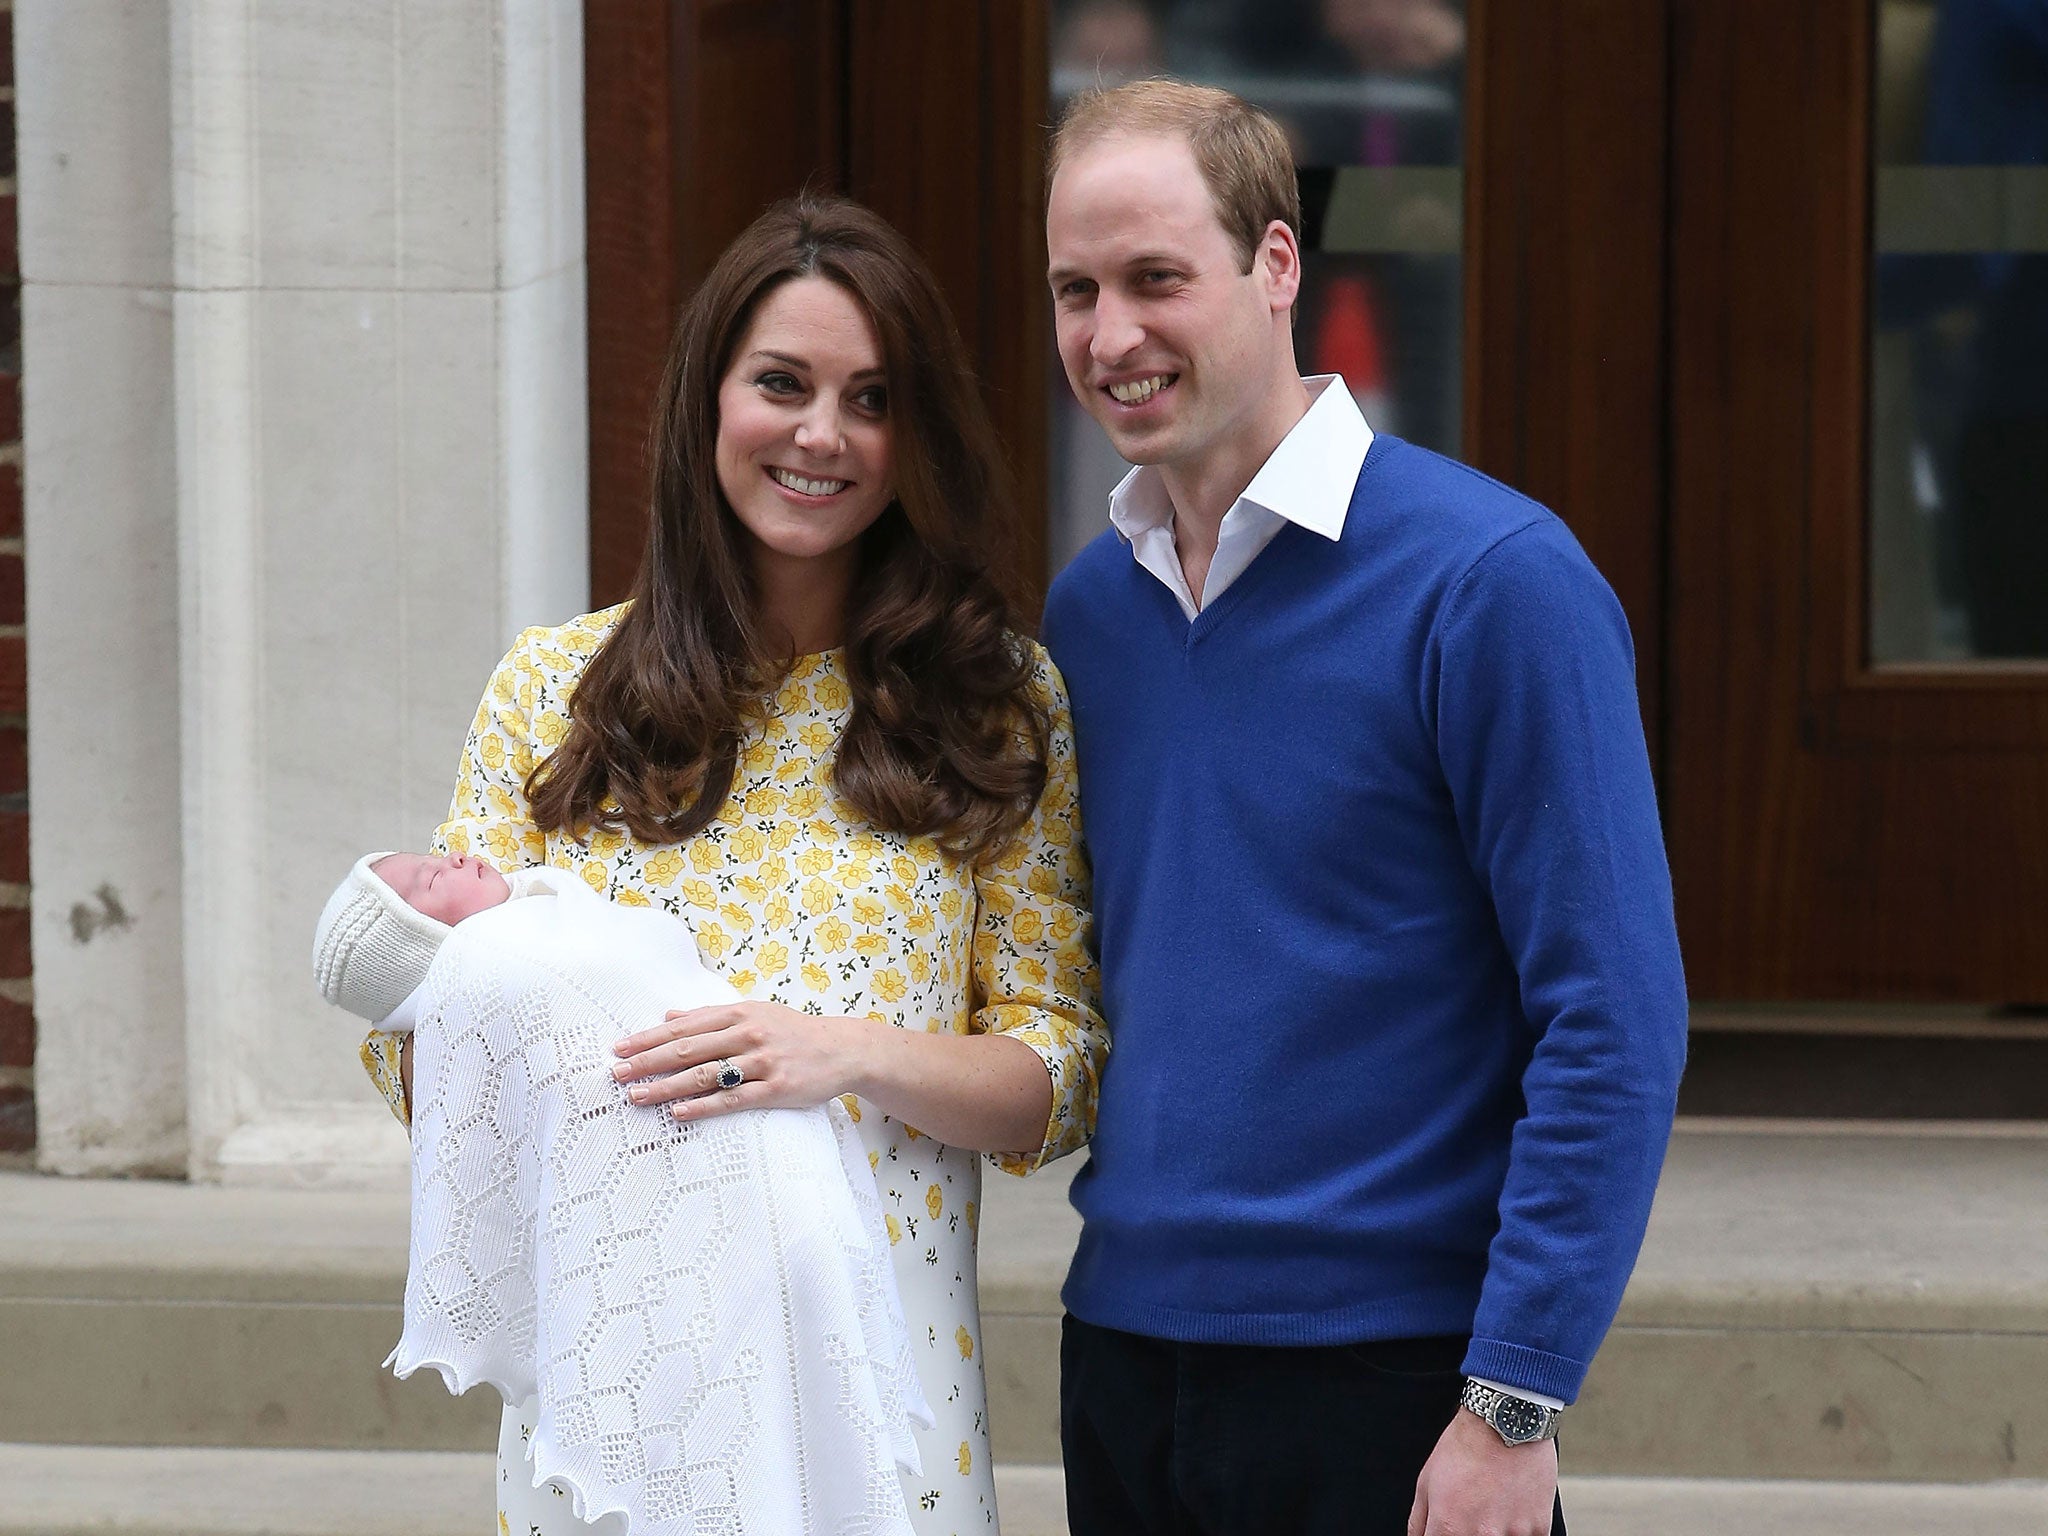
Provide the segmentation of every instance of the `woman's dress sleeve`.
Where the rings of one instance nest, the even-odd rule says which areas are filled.
[[[1099,978],[1091,932],[1089,874],[1081,836],[1072,725],[1064,682],[1040,649],[1036,682],[1050,708],[1051,729],[1046,788],[1028,824],[976,875],[977,925],[974,941],[975,1033],[1008,1034],[1039,1054],[1052,1081],[1051,1109],[1040,1147],[1019,1154],[991,1154],[991,1161],[1005,1172],[1022,1175],[1086,1144],[1093,1132],[1100,1076],[1110,1045],[1099,1007]]]

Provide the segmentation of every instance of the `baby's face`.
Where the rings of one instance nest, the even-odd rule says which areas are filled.
[[[432,856],[400,852],[380,860],[371,868],[412,909],[449,925],[506,901],[510,887],[504,877],[490,865],[469,855]]]

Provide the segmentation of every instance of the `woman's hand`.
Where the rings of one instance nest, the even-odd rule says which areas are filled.
[[[662,1025],[621,1039],[612,1049],[622,1058],[612,1070],[635,1104],[668,1104],[677,1120],[697,1119],[738,1110],[774,1107],[809,1108],[860,1088],[873,1030],[889,1028],[865,1019],[813,1016],[770,1001],[746,1001],[667,1013]],[[745,1077],[739,1086],[725,1090],[717,1085],[721,1062],[731,1062]]]

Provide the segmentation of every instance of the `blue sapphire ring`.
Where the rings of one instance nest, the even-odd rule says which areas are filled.
[[[728,1058],[719,1058],[716,1063],[716,1085],[721,1090],[729,1090],[739,1087],[745,1080],[745,1073],[738,1065]]]

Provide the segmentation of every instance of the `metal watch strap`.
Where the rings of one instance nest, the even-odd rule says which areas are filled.
[[[1461,1404],[1486,1422],[1507,1445],[1514,1446],[1554,1438],[1557,1433],[1561,1410],[1505,1393],[1468,1378],[1462,1393]]]

